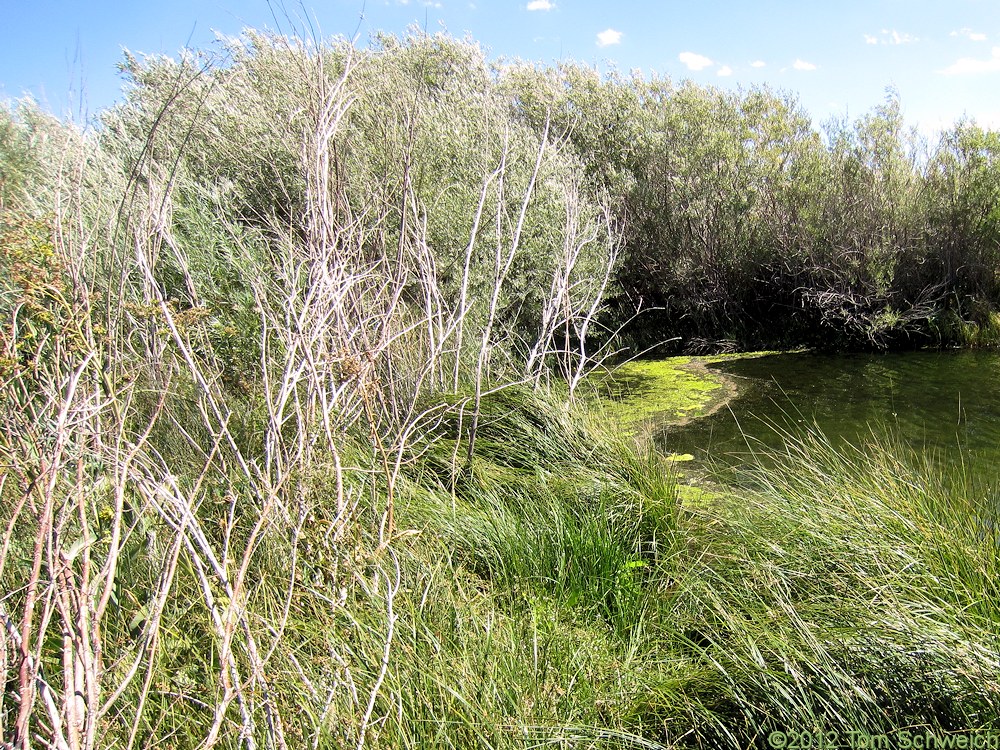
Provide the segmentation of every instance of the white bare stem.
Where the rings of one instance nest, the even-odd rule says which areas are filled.
[[[467,458],[471,460],[479,424],[484,376],[484,372],[492,345],[493,330],[496,320],[501,295],[512,265],[519,249],[521,236],[528,208],[534,193],[535,184],[541,168],[548,141],[549,121],[548,116],[540,139],[533,170],[523,194],[520,208],[514,230],[504,256],[503,249],[502,205],[508,147],[505,145],[499,169],[498,207],[496,225],[496,245],[495,272],[487,314],[487,320],[482,333],[475,375],[472,422],[469,433]]]

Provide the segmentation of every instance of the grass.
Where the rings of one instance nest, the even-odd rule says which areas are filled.
[[[725,490],[699,505],[679,506],[670,463],[627,447],[551,402],[523,392],[502,397],[506,436],[518,449],[505,458],[496,441],[487,444],[451,490],[436,465],[448,454],[446,441],[419,461],[400,510],[408,525],[422,530],[407,543],[411,576],[399,629],[406,634],[385,700],[402,707],[384,729],[386,746],[439,747],[685,747],[689,746],[764,747],[770,730],[887,734],[916,728],[941,733],[981,733],[995,728],[1000,702],[996,539],[968,514],[980,488],[893,445],[873,445],[844,452],[815,434],[788,435],[785,452],[750,470],[739,492]]]
[[[970,731],[995,727],[1000,686],[992,675],[1000,604],[993,576],[999,556],[995,540],[972,520],[971,507],[981,508],[982,496],[965,483],[961,470],[943,469],[894,445],[874,444],[852,449],[835,449],[819,434],[786,435],[785,452],[748,473],[752,489],[701,516],[715,525],[703,548],[705,565],[694,593],[707,625],[697,631],[697,640],[716,660],[747,723],[768,721],[777,728],[815,724],[841,731],[889,732],[918,725],[944,731]]]

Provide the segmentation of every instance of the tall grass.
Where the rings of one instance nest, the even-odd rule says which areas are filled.
[[[699,532],[705,557],[688,600],[700,623],[688,633],[693,646],[715,665],[736,724],[747,734],[753,727],[802,730],[811,727],[885,735],[904,728],[971,732],[995,727],[1000,687],[995,675],[998,603],[995,573],[1000,552],[993,531],[996,490],[971,485],[961,467],[943,467],[897,445],[876,441],[857,447],[832,445],[820,434],[785,435],[784,450],[744,472],[743,480],[750,488],[718,509],[700,512],[717,516]]]

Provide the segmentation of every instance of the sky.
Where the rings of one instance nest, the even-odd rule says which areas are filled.
[[[217,35],[236,36],[246,27],[293,33],[313,28],[321,37],[345,36],[365,45],[376,30],[400,34],[409,26],[476,39],[492,59],[515,58],[547,63],[570,59],[606,71],[614,68],[733,89],[763,84],[794,94],[818,126],[830,118],[854,120],[884,101],[890,88],[898,92],[906,120],[929,135],[966,117],[983,126],[1000,129],[1000,0],[658,0],[654,3],[625,0],[300,0],[127,0],[0,0],[0,101],[30,96],[54,114],[85,123],[122,98],[122,79],[117,68],[124,48],[136,53],[177,55],[182,48],[222,51]]]

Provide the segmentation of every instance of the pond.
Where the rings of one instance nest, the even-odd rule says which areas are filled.
[[[948,461],[961,460],[979,476],[1000,474],[1000,354],[993,352],[965,351],[856,355],[781,354],[729,361],[712,366],[736,384],[739,394],[709,416],[661,430],[655,438],[665,450],[732,465],[747,461],[749,450],[780,446],[783,431],[795,433],[815,427],[836,444],[844,440],[858,446],[877,436],[888,436],[917,451],[928,451]]]

